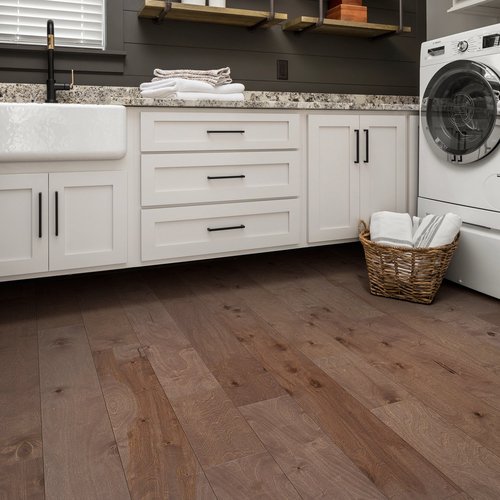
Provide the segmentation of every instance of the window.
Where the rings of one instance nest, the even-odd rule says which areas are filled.
[[[0,43],[40,45],[46,45],[47,41],[46,29],[47,19],[54,20],[56,46],[101,49],[105,49],[105,0],[0,0]]]

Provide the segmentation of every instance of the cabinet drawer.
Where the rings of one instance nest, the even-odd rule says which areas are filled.
[[[141,148],[142,152],[220,150],[289,149],[297,149],[299,144],[299,116],[291,114],[229,113],[182,113],[160,112],[141,112]]]
[[[285,200],[171,208],[147,209],[142,210],[142,260],[146,261],[207,255],[215,253],[248,250],[297,244],[299,240],[299,201],[295,199]]]
[[[299,195],[299,153],[294,151],[288,152],[279,152],[209,153],[204,155],[196,154],[166,154],[142,155],[141,164],[141,176],[142,206],[187,204],[291,197]]]

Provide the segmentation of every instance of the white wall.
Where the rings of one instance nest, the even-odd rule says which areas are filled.
[[[427,39],[432,40],[440,37],[494,24],[500,21],[498,17],[494,18],[484,15],[477,15],[457,13],[447,13],[447,11],[452,5],[452,0],[426,0],[427,18]]]

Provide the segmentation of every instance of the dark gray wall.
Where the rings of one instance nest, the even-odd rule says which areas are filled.
[[[56,55],[56,68],[62,73],[73,67],[77,73],[77,83],[83,84],[135,86],[151,79],[153,68],[194,68],[203,69],[230,66],[234,80],[245,83],[248,90],[269,90],[315,92],[371,93],[409,95],[418,95],[419,48],[426,37],[426,15],[425,2],[421,0],[404,0],[404,24],[412,27],[412,33],[374,39],[366,39],[307,33],[299,34],[282,32],[280,27],[252,31],[242,28],[206,24],[166,21],[160,25],[136,16],[144,0],[108,0],[108,13],[109,25],[107,50],[103,53],[92,54],[59,48]],[[44,48],[0,47],[0,82],[41,82],[46,81]],[[369,21],[394,24],[398,22],[398,0],[364,0],[368,10]],[[317,15],[317,0],[276,0],[277,10],[288,13],[290,19],[302,15]],[[269,0],[227,0],[227,6],[267,10]],[[276,78],[276,59],[289,60],[289,81],[281,81]],[[56,78],[63,82],[67,77],[61,74]]]

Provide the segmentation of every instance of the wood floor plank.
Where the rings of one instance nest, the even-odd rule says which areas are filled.
[[[343,332],[336,326],[334,321],[325,322],[317,321],[315,312],[318,306],[306,308],[307,312],[302,314],[287,308],[288,300],[259,287],[259,292],[245,295],[246,304],[258,313],[292,345],[314,362],[368,408],[374,408],[409,397],[408,392],[357,355],[335,340],[335,336],[339,335]],[[203,299],[217,308],[217,300],[211,300],[212,295],[210,287],[203,288],[204,274],[199,271],[188,271],[184,273],[193,284],[193,288],[203,295]],[[233,276],[245,276],[246,283],[252,283],[252,278],[237,270]],[[328,312],[331,317],[336,313],[326,306],[320,306],[320,310]],[[286,297],[294,295],[296,291],[288,290]],[[313,298],[312,304],[317,304],[317,299]]]
[[[78,299],[79,281],[68,277],[45,280],[37,283],[37,311],[38,327],[40,330],[82,324],[83,320],[81,314]]]
[[[207,470],[207,476],[219,500],[286,500],[301,499],[298,494],[271,456],[267,453],[261,453],[241,458],[218,466],[212,467]]]
[[[411,394],[438,413],[449,422],[459,428],[496,454],[500,456],[500,414],[496,409],[484,401],[465,391],[460,381],[451,376],[446,367],[431,360],[422,360],[413,346],[409,347],[397,342],[402,336],[389,330],[381,323],[371,322],[351,329],[336,337],[337,341],[352,350],[404,388]]]
[[[42,431],[44,447],[45,485],[47,498],[66,500],[83,500],[107,498],[121,500],[130,498],[124,473],[111,427],[84,328],[79,325],[39,331],[41,400],[42,406]]]
[[[330,498],[341,499],[377,499],[386,498],[377,489],[330,439],[321,430],[293,400],[289,395],[241,407],[240,410],[286,475],[304,499]]]
[[[395,431],[465,491],[474,498],[489,499],[498,499],[500,495],[500,458],[490,452],[468,436],[457,429],[449,426],[434,412],[419,402],[410,400],[372,410],[374,414]]]
[[[212,310],[215,319],[237,337],[265,366],[285,389],[320,426],[342,450],[375,484],[384,494],[401,498],[434,494],[446,497],[457,491],[451,483],[393,432],[370,418],[371,413],[362,405],[309,360],[289,345],[287,341],[245,307],[242,298],[248,298],[249,294],[259,294],[260,290],[242,282],[224,281],[224,273],[218,273],[215,279],[217,284],[209,283],[220,302],[220,307]],[[204,280],[209,280],[209,276],[204,276]]]
[[[183,332],[236,407],[267,399],[271,399],[286,394],[276,381],[238,341],[232,335],[218,329],[212,322],[210,309],[205,306],[203,302],[195,297],[192,290],[186,283],[181,273],[168,273],[169,279],[159,279],[152,282],[153,290],[177,324],[181,326]],[[172,281],[176,283],[175,290],[169,285]]]
[[[161,313],[156,312],[160,301],[147,291],[147,287],[143,287],[133,294],[136,300],[142,289],[143,297],[139,301],[141,308],[128,308],[126,294],[122,299],[131,323],[158,378],[201,464],[205,468],[247,456],[263,452],[263,446],[189,341],[184,333],[165,310]],[[157,321],[148,321],[154,316]],[[151,304],[152,317],[148,304]]]
[[[357,355],[351,356],[350,352],[342,358],[336,357],[319,358],[314,361],[322,370],[345,389],[366,407],[371,409],[405,400],[411,398],[410,393],[405,389],[372,366]]]
[[[123,465],[132,499],[215,498],[210,486],[183,430],[129,321],[118,294],[122,279],[112,277],[102,283],[98,293],[88,289],[81,292],[81,301],[84,307],[83,315],[88,336],[92,347],[94,360]],[[115,347],[102,350],[98,348],[111,345]]]
[[[4,322],[0,329],[0,499],[44,499],[44,491],[39,377],[38,360],[38,342],[34,309],[34,302],[22,299],[4,301],[10,310],[10,314],[0,306],[0,311],[5,312],[5,316],[0,315],[4,319],[9,315],[11,320],[16,317],[20,320],[10,323]],[[24,311],[23,320],[18,314]]]
[[[94,352],[94,358],[120,454],[124,467],[132,499],[142,500],[144,499],[215,498],[204,474],[180,424],[151,367],[148,360],[137,353],[136,357],[127,356],[123,358],[111,350]]]
[[[278,295],[286,297],[288,303],[294,301],[301,308],[315,306],[319,302],[327,306],[340,310],[348,317],[356,320],[374,318],[382,315],[382,312],[365,301],[361,300],[348,290],[338,286],[327,279],[321,273],[306,265],[299,258],[279,259],[270,254],[265,266],[260,259],[259,265],[252,268],[251,277],[265,288]]]

